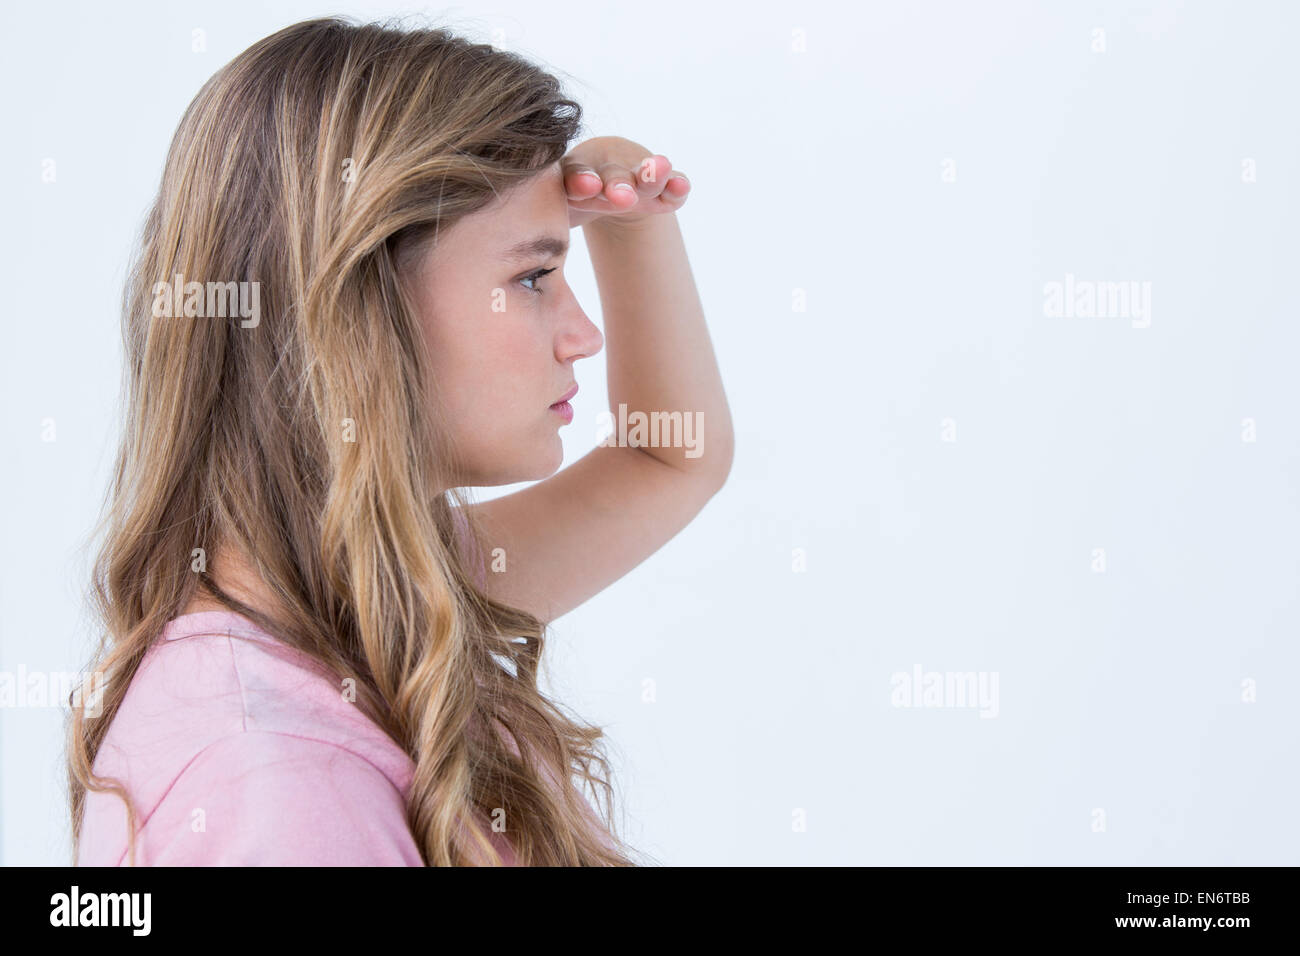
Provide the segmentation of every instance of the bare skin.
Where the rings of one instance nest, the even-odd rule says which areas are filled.
[[[241,549],[226,548],[212,558],[207,571],[223,591],[242,603],[259,610],[264,610],[275,606],[270,593],[255,571]],[[204,611],[226,611],[225,607],[204,593],[198,592],[190,601],[181,613],[186,614]]]
[[[413,280],[438,393],[429,399],[436,404],[465,465],[454,486],[486,486],[533,480],[537,483],[512,494],[470,506],[485,530],[485,550],[504,549],[506,570],[487,574],[486,593],[548,622],[575,608],[636,567],[684,528],[725,482],[732,460],[733,435],[730,414],[676,215],[691,187],[666,158],[622,137],[595,137],[576,146],[555,166],[442,233]],[[683,447],[599,446],[561,472],[563,416],[552,407],[578,381],[575,361],[595,355],[605,346],[609,409],[700,413],[703,454],[690,458]],[[581,226],[597,280],[605,329],[604,336],[580,307],[562,276],[569,230]],[[247,555],[230,552],[216,558],[210,571],[223,589],[255,608],[273,606]],[[512,261],[504,253],[521,242],[550,237],[553,245]],[[221,608],[200,595],[182,613]]]

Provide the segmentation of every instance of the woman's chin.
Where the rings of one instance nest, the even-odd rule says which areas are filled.
[[[512,446],[513,450],[494,449],[491,464],[481,459],[476,467],[470,468],[469,485],[483,487],[496,486],[541,480],[553,475],[562,467],[564,456],[563,442],[557,430],[539,440],[534,439],[527,449],[521,448],[520,443]]]
[[[563,463],[564,452],[562,442],[558,433],[554,437],[544,467],[544,472],[538,476],[539,479],[548,477],[556,473]]]

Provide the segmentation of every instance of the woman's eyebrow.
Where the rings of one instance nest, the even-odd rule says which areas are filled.
[[[548,235],[544,235],[532,239],[523,241],[509,248],[502,254],[502,258],[507,261],[520,261],[542,257],[546,258],[562,256],[566,253],[569,245],[567,238],[562,238]]]

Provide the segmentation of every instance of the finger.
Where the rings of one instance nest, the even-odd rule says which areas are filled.
[[[674,212],[683,206],[690,193],[691,186],[685,175],[677,171],[673,170],[664,183],[663,190],[654,198],[647,200],[655,212]]]
[[[603,180],[597,171],[586,165],[575,164],[565,169],[564,180],[566,193],[570,201],[579,202],[600,195],[604,187]]]
[[[603,196],[617,209],[625,209],[635,205],[638,201],[642,186],[639,177],[634,175],[626,166],[612,162],[603,164],[599,167],[598,171],[604,183]],[[645,194],[652,197],[654,193],[646,189]]]
[[[662,190],[665,180],[672,171],[671,161],[665,156],[661,154],[654,154],[643,159],[636,169],[636,178],[638,187],[643,193],[651,195],[658,195]]]
[[[688,196],[691,188],[691,184],[685,175],[677,171],[673,170],[666,182],[661,197],[665,200],[677,204],[684,202]]]

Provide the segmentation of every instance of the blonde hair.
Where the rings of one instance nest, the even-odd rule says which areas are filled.
[[[68,729],[68,768],[75,859],[87,791],[114,793],[126,802],[131,866],[136,862],[137,813],[122,782],[92,773],[96,755],[139,664],[164,627],[200,590],[357,687],[356,705],[413,758],[415,770],[407,798],[407,824],[428,866],[501,862],[478,823],[501,807],[519,865],[635,865],[614,830],[608,763],[597,746],[601,730],[573,721],[537,688],[546,626],[531,614],[487,599],[457,545],[453,453],[432,414],[420,323],[402,281],[406,264],[451,224],[558,161],[580,128],[581,111],[551,75],[516,55],[433,28],[411,30],[328,18],[298,23],[254,44],[210,78],[187,109],[172,143],[123,299],[124,423],[89,594],[102,633],[91,670],[105,674],[101,714],[91,719],[73,706]],[[155,316],[155,290],[180,275],[185,281],[258,283],[258,318]],[[210,555],[227,545],[242,547],[281,606],[257,610],[234,599],[190,565],[196,548]],[[604,820],[597,822],[572,777],[604,792]],[[485,727],[504,728],[519,746],[517,755]]]

